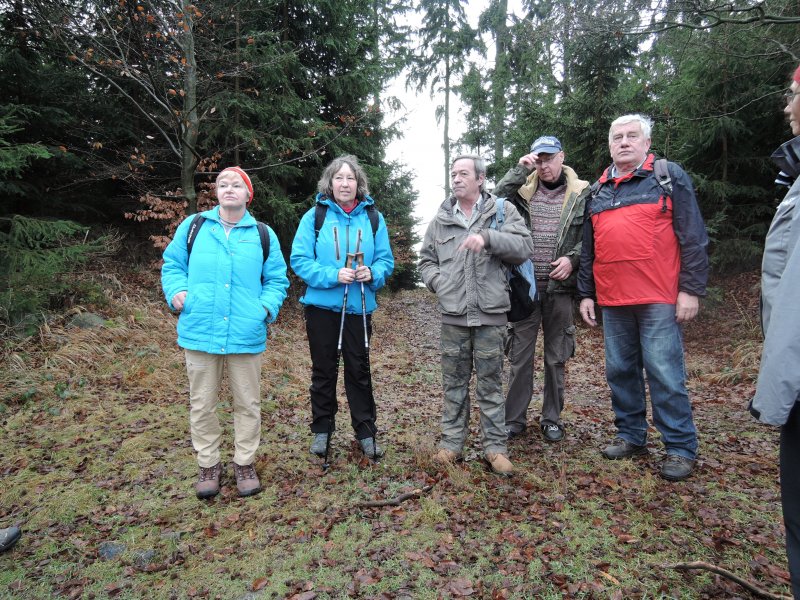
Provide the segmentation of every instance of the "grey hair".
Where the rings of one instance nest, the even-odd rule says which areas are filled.
[[[484,158],[478,155],[472,154],[459,154],[451,162],[451,170],[456,161],[464,159],[473,160],[474,169],[476,174],[476,178],[482,175],[484,176],[484,180],[480,186],[480,191],[485,192],[486,174],[486,162]]]
[[[360,165],[356,156],[352,155],[343,155],[334,159],[324,170],[318,183],[318,191],[334,200],[332,185],[333,177],[346,165],[350,167],[356,177],[357,183],[357,190],[356,195],[358,200],[363,200],[369,193],[367,176],[364,170]]]
[[[641,131],[643,135],[646,139],[650,139],[652,130],[653,122],[649,117],[641,114],[628,114],[619,117],[612,122],[609,129],[609,144],[612,140],[612,132],[614,128],[635,121],[639,122]]]

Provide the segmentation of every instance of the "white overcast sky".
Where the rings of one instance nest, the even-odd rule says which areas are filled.
[[[387,158],[391,160],[397,159],[407,165],[415,174],[412,184],[419,194],[414,213],[420,221],[417,228],[420,239],[444,198],[443,186],[444,182],[443,166],[444,152],[442,148],[443,134],[443,123],[437,123],[435,116],[436,106],[443,104],[443,96],[431,98],[427,90],[417,95],[413,90],[405,91],[405,74],[389,85],[384,95],[399,97],[405,106],[397,114],[387,110],[384,122],[391,123],[405,115],[405,122],[399,126],[404,137],[391,143],[387,151]],[[450,139],[456,141],[466,128],[462,116],[464,111],[457,99],[451,96]],[[477,27],[479,15],[488,6],[488,0],[471,0],[468,4],[464,2],[470,25]],[[519,0],[509,0],[509,11],[523,15]],[[489,50],[489,61],[493,57],[492,39],[485,40]],[[419,15],[411,18],[419,20]],[[381,199],[377,198],[378,206]]]

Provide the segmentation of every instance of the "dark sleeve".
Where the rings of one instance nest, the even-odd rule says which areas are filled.
[[[589,211],[592,193],[590,192],[586,200],[584,214],[581,251],[577,283],[577,295],[579,299],[596,297],[595,284],[593,274],[594,250],[593,227]]]
[[[518,165],[508,170],[504,177],[498,182],[492,192],[498,198],[502,197],[513,203],[524,218],[527,211],[520,211],[521,205],[527,202],[519,195],[518,191],[527,181],[532,172],[521,166]]]
[[[705,296],[709,271],[708,248],[708,234],[699,207],[691,180],[686,172],[679,166],[674,163],[669,163],[669,169],[673,184],[672,204],[673,208],[673,227],[680,246],[681,266],[679,277],[679,290],[695,296]]]

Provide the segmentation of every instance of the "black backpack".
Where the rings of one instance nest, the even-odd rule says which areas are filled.
[[[206,219],[201,214],[197,214],[193,219],[190,226],[187,238],[187,263],[192,250],[197,233],[202,226]],[[258,221],[257,226],[262,248],[263,262],[266,262],[269,256],[270,246],[270,241],[268,229],[265,223]]]

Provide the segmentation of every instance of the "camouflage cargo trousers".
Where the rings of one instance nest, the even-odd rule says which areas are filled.
[[[444,405],[441,423],[442,431],[440,447],[460,454],[469,432],[470,406],[469,385],[474,365],[477,380],[475,394],[480,413],[481,439],[484,453],[506,453],[505,402],[502,387],[502,375],[506,326],[485,326],[471,327],[442,324],[441,330],[442,372],[444,395]]]

